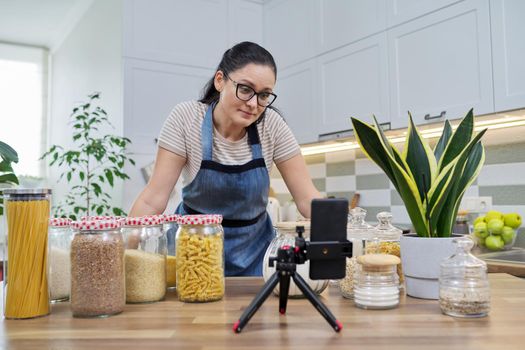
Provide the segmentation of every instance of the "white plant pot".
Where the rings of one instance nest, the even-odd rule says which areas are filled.
[[[407,295],[418,298],[429,299],[439,299],[439,283],[440,265],[443,260],[451,256],[455,251],[455,246],[452,241],[457,236],[442,238],[427,238],[419,237],[414,234],[402,236],[400,241],[401,251],[401,257],[406,286]]]

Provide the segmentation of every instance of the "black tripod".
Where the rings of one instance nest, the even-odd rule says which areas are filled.
[[[277,257],[270,257],[269,264],[272,268],[276,261],[276,271],[265,284],[238,320],[233,327],[234,332],[240,333],[244,327],[279,283],[279,312],[284,315],[286,312],[290,282],[291,277],[295,283],[305,296],[333,328],[337,333],[344,327],[323,303],[319,299],[302,277],[296,271],[296,265],[304,263],[307,259],[306,248],[317,243],[310,242],[306,243],[302,235],[304,228],[301,231],[298,227],[299,238],[296,238],[296,247],[284,246],[278,249]],[[340,248],[348,251],[348,244],[350,245],[350,252],[352,243],[340,243]]]

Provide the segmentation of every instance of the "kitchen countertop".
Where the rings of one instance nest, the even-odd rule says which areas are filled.
[[[202,304],[189,304],[178,302],[173,292],[162,302],[152,304],[128,305],[122,314],[108,318],[94,319],[84,319],[72,318],[67,302],[52,305],[52,315],[29,320],[2,320],[0,347],[15,349],[146,349],[279,349],[401,349],[523,349],[525,341],[525,280],[505,274],[489,274],[491,286],[492,308],[489,317],[474,319],[464,319],[454,318],[441,314],[438,302],[407,297],[403,297],[397,309],[376,311],[356,309],[351,300],[343,299],[336,288],[331,287],[323,293],[323,300],[345,327],[337,334],[307,300],[289,300],[287,313],[284,317],[278,313],[278,298],[271,295],[240,334],[233,333],[232,326],[263,284],[262,278],[226,278],[226,297],[222,301]]]

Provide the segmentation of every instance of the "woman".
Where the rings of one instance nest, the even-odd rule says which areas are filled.
[[[183,179],[182,202],[175,211],[181,214],[215,213],[223,215],[223,225],[225,233],[225,260],[226,275],[261,275],[263,256],[273,236],[272,223],[266,211],[270,179],[269,172],[275,162],[302,215],[309,218],[311,199],[320,197],[310,178],[298,145],[290,130],[280,115],[271,106],[277,96],[272,92],[276,81],[276,66],[272,55],[258,44],[243,41],[225,52],[213,78],[207,83],[201,100],[181,103],[174,108],[164,125],[159,138],[159,146],[154,169],[150,181],[134,203],[129,215],[136,216],[162,213],[165,209],[170,194],[182,171]]]

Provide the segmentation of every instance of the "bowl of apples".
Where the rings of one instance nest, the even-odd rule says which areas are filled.
[[[473,225],[473,231],[472,236],[481,250],[490,251],[508,250],[512,248],[515,242],[518,230],[522,223],[522,219],[520,215],[516,213],[512,213],[504,214],[498,211],[488,211],[485,216],[481,216],[475,219]]]

